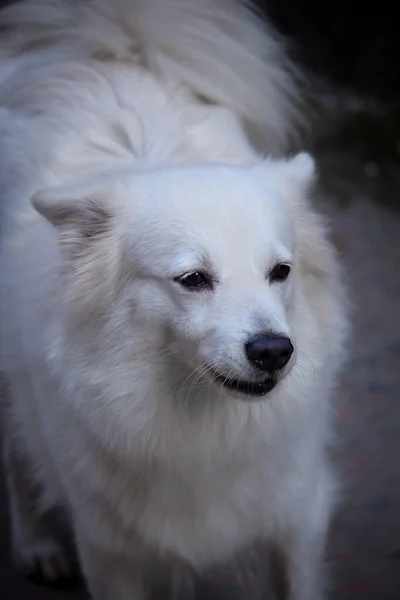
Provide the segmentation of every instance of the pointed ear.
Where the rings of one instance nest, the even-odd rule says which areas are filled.
[[[37,212],[46,218],[59,232],[61,246],[72,256],[77,258],[93,240],[106,235],[110,227],[111,213],[108,201],[110,191],[103,188],[99,190],[91,186],[72,186],[49,189],[35,193],[32,199],[32,203]]]
[[[300,153],[285,163],[285,168],[288,178],[296,185],[297,193],[293,193],[295,201],[294,205],[297,216],[297,227],[298,251],[300,260],[304,269],[308,272],[323,278],[334,275],[337,269],[335,252],[329,240],[328,231],[323,219],[314,210],[307,193],[314,182],[316,174],[315,163],[314,159],[308,153]],[[296,192],[293,186],[291,191]]]
[[[315,163],[314,159],[307,153],[300,153],[288,160],[276,161],[266,161],[266,167],[269,181],[287,203],[293,213],[296,225],[297,251],[301,268],[315,276],[324,278],[335,273],[337,269],[335,253],[329,241],[329,235],[323,220],[314,210],[309,197],[313,195],[308,193],[314,182],[316,174]]]
[[[303,194],[311,187],[314,182],[316,174],[315,163],[314,159],[307,153],[303,152],[290,159],[281,161],[278,164],[275,170],[276,174],[276,181],[283,189],[285,188],[290,192],[294,192]],[[273,163],[270,168],[274,169]]]
[[[287,161],[285,164],[288,176],[290,176],[292,180],[297,182],[301,186],[303,190],[308,188],[314,181],[315,175],[315,161],[310,154],[303,152],[298,154],[293,158]]]
[[[95,181],[79,183],[73,186],[59,187],[38,192],[32,198],[33,207],[54,226],[57,232],[60,249],[66,260],[63,273],[67,278],[67,284],[64,291],[64,298],[72,310],[76,310],[84,316],[94,315],[108,305],[119,292],[122,284],[122,269],[120,241],[113,224],[118,193],[118,183],[108,179],[99,183],[100,179],[97,176]]]
[[[263,164],[264,171],[267,175],[269,182],[285,197],[289,200],[294,197],[300,197],[304,195],[314,182],[315,176],[315,162],[311,155],[303,152],[290,159],[281,160],[279,161],[267,159]]]

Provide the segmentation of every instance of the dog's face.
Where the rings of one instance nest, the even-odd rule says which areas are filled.
[[[90,256],[95,257],[96,243],[118,255],[119,270],[125,273],[122,294],[124,304],[132,309],[124,311],[127,329],[147,322],[150,337],[153,329],[163,331],[173,352],[192,374],[192,381],[212,383],[233,393],[251,397],[263,397],[289,372],[295,361],[296,345],[291,324],[297,264],[296,219],[296,200],[301,197],[312,176],[313,162],[307,155],[301,155],[289,162],[269,163],[245,168],[222,166],[168,168],[120,177],[111,190],[105,190],[89,203],[85,199],[71,203],[71,191],[55,198],[50,194],[38,196],[34,202],[39,211],[62,230],[73,261],[85,260],[85,270],[90,270]]]

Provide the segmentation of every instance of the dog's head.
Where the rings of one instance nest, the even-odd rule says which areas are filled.
[[[322,272],[328,268],[331,255],[316,222],[301,223],[308,209],[303,201],[313,177],[314,163],[308,155],[302,154],[289,161],[267,162],[250,167],[216,166],[172,167],[135,173],[124,173],[76,187],[37,194],[33,201],[35,208],[58,228],[61,245],[72,275],[68,285],[78,312],[90,319],[95,312],[103,316],[95,321],[100,328],[105,319],[113,320],[114,326],[109,328],[109,343],[117,344],[116,330],[124,331],[121,342],[131,333],[137,353],[150,351],[152,344],[166,343],[182,366],[183,378],[191,375],[200,385],[213,383],[236,395],[259,397],[266,395],[291,369],[296,360],[297,344],[295,327],[297,295],[296,287],[303,267]]]

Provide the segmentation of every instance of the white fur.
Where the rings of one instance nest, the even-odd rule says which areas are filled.
[[[279,44],[246,7],[229,0],[95,0],[89,1],[29,0],[0,12],[0,23],[13,26],[1,41],[0,127],[2,239],[0,258],[1,363],[11,383],[8,442],[29,462],[30,476],[43,487],[41,510],[60,504],[69,510],[87,583],[95,600],[143,600],[148,590],[148,578],[166,577],[173,588],[182,584],[190,570],[201,571],[230,558],[259,539],[280,550],[290,586],[282,598],[293,600],[322,600],[321,564],[335,487],[326,453],[330,427],[330,397],[342,359],[345,324],[342,294],[335,257],[322,224],[306,200],[314,173],[313,160],[305,154],[286,161],[262,160],[256,148],[278,152],[292,124],[294,86]],[[296,350],[277,385],[265,398],[254,400],[228,391],[213,379],[215,371],[235,379],[260,380],[246,361],[244,346],[249,337],[267,329],[291,337]],[[189,293],[174,279],[183,273],[206,270],[215,278],[213,289]],[[293,263],[288,281],[271,285],[267,275],[278,261]],[[14,530],[23,520],[14,497]],[[11,480],[10,494],[18,494]]]

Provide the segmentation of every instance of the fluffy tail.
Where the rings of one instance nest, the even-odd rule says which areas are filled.
[[[169,80],[177,81],[207,101],[229,107],[242,117],[252,133],[270,153],[282,151],[298,123],[299,109],[295,72],[286,56],[281,43],[268,23],[258,17],[249,2],[237,0],[23,0],[0,11],[0,60],[17,59],[23,55],[44,52],[48,61],[52,53],[55,58],[77,58],[90,56],[102,60],[139,61],[154,72]]]

